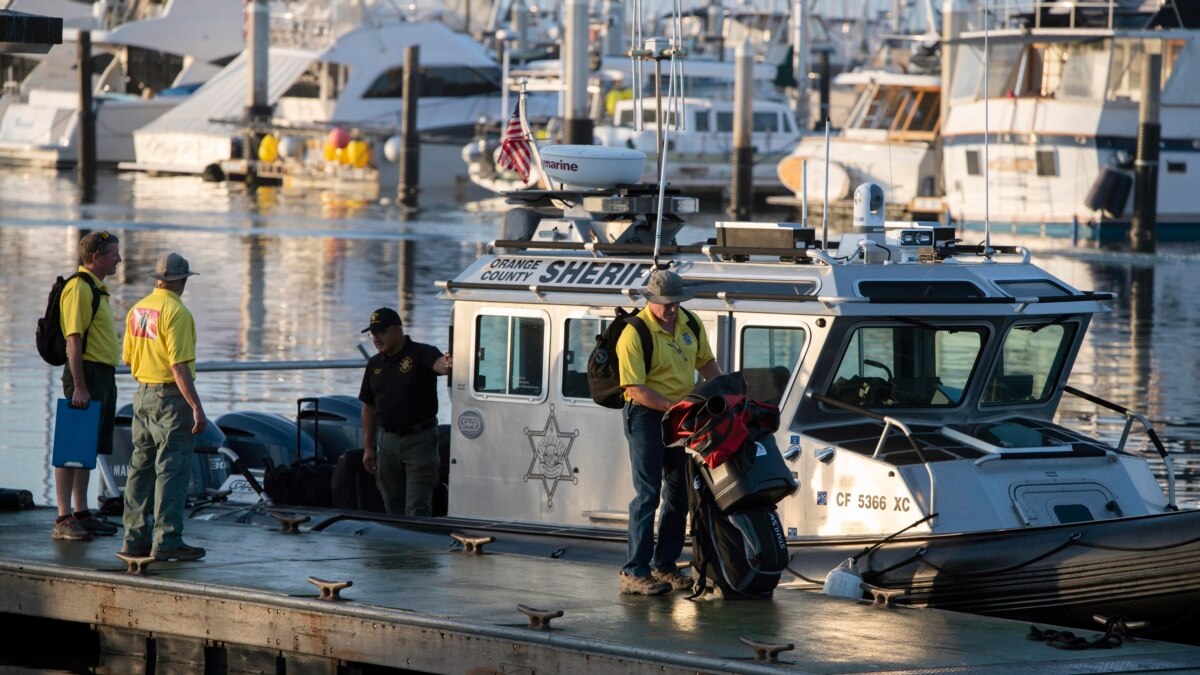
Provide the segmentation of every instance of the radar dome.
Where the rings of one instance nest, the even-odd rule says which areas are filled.
[[[553,181],[577,188],[600,188],[637,183],[641,178],[646,158],[645,153],[631,149],[601,146],[579,145],[554,145],[539,150],[544,173]]]

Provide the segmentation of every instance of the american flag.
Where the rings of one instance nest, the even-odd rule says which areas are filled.
[[[525,138],[524,128],[520,116],[520,104],[518,103],[505,131],[496,162],[500,167],[516,171],[520,176],[523,182],[528,180],[530,172],[532,152],[529,141]]]

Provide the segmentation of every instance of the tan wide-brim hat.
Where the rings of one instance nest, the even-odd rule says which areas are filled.
[[[686,287],[682,279],[677,273],[667,270],[655,270],[651,275],[646,289],[645,296],[650,302],[658,304],[667,304],[680,303],[694,298],[694,293]]]
[[[190,270],[190,266],[187,260],[177,253],[172,252],[159,258],[154,269],[146,271],[147,275],[160,281],[176,281],[199,273]]]

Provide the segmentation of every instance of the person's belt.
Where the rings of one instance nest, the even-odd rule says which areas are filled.
[[[150,389],[177,389],[178,387],[176,383],[143,383],[139,382],[140,386]]]
[[[437,426],[437,418],[431,418],[427,420],[413,425],[394,428],[383,427],[385,432],[394,435],[401,436],[405,436],[428,430]]]

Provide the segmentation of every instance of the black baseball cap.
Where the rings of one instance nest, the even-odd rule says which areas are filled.
[[[380,331],[393,326],[403,326],[401,319],[396,311],[390,308],[383,307],[374,311],[371,315],[369,326],[360,332],[365,333],[371,331]]]

